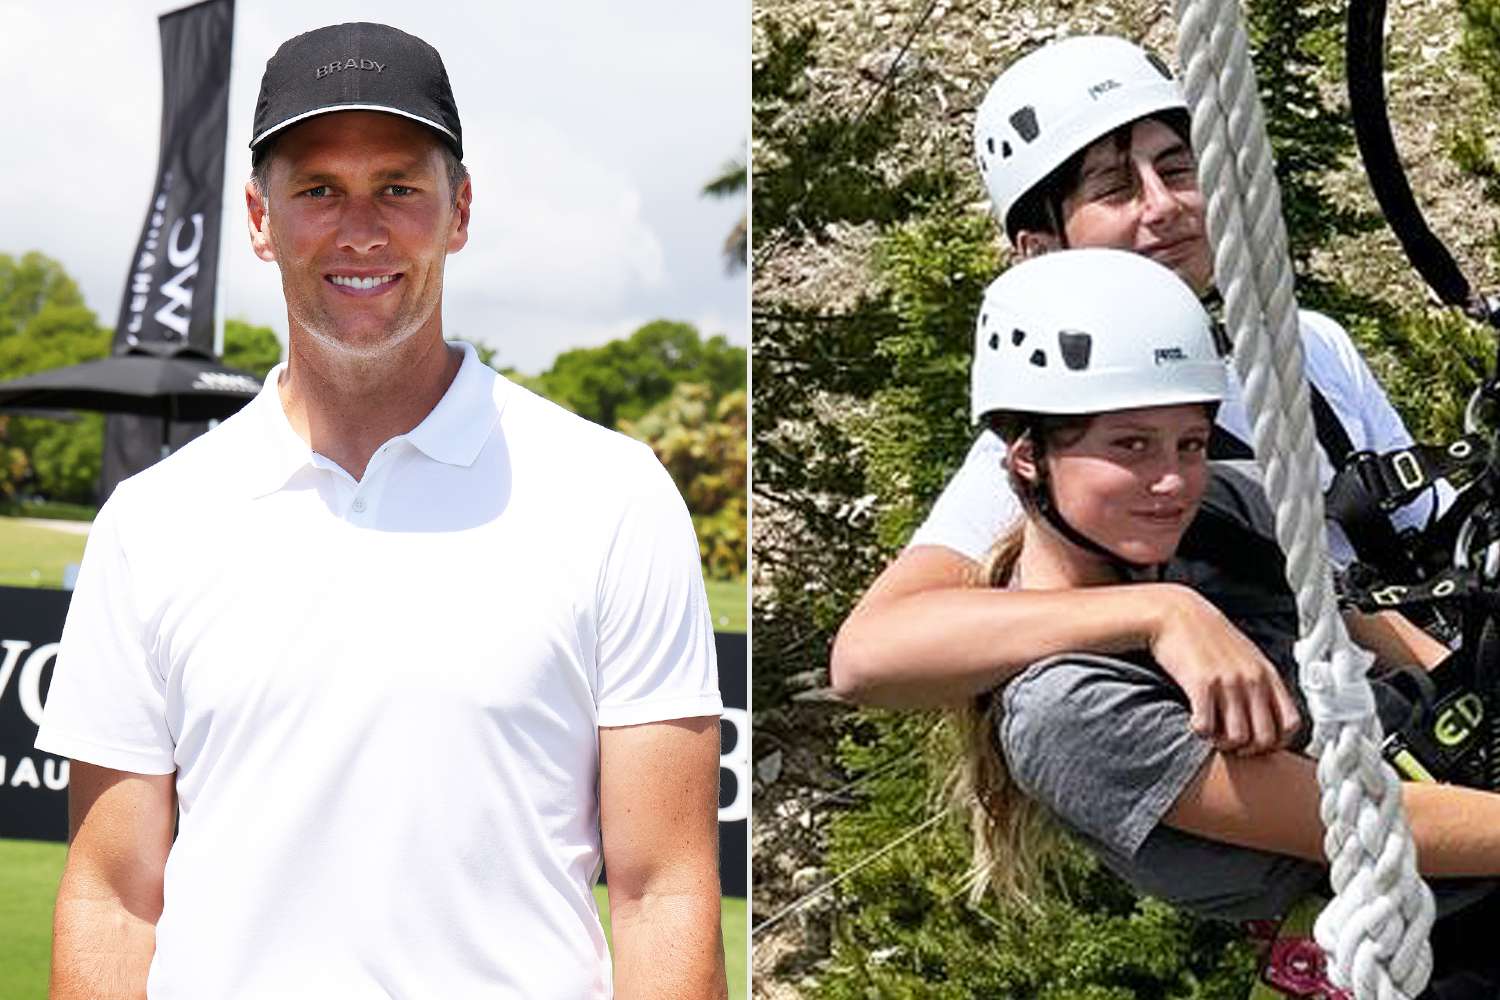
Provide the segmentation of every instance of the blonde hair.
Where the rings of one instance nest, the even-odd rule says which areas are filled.
[[[1055,869],[1066,845],[1062,829],[1043,806],[1025,794],[1011,777],[998,739],[1003,712],[1003,685],[948,713],[960,756],[948,779],[945,789],[952,807],[969,814],[974,860],[967,876],[971,901],[978,903],[990,891],[1003,899],[1034,908],[1049,873]],[[975,586],[1005,587],[1010,584],[1022,551],[1026,521],[1022,518],[998,539],[982,561],[973,581]],[[1033,485],[1019,482],[1011,471],[1012,486],[1028,515],[1034,514]]]

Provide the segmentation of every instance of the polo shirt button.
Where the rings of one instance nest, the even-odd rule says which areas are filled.
[[[363,513],[366,508],[366,501],[361,497],[354,500],[352,506],[352,510],[356,513]]]

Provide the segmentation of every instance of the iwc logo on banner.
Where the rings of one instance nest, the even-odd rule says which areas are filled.
[[[64,590],[0,588],[0,837],[48,840],[66,840],[69,762],[33,749],[71,594]],[[746,706],[748,688],[746,635],[715,634],[724,711],[721,723],[720,857],[723,892],[741,897],[747,893],[746,877],[749,798],[749,727]]]
[[[67,803],[68,761],[41,753],[33,747],[69,601],[67,591],[0,588],[0,837],[54,840],[65,839],[67,832]]]

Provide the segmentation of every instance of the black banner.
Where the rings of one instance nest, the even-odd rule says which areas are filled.
[[[0,837],[61,841],[66,840],[68,761],[33,749],[71,594],[67,591],[0,587]],[[748,685],[747,636],[739,633],[715,633],[720,689],[725,708],[721,724],[721,781],[719,819],[721,884],[724,895],[747,896],[750,739],[747,707]]]
[[[748,709],[748,637],[742,633],[715,633],[720,689],[724,710],[721,720],[721,746],[719,836],[721,890],[725,895],[745,897],[748,893],[750,786],[750,725]]]
[[[139,347],[170,352],[185,345],[212,354],[226,147],[230,60],[234,14],[234,0],[206,0],[159,17],[163,71],[163,107],[156,183],[130,263],[113,343],[116,354]],[[161,458],[161,421],[112,414],[107,421],[100,499],[105,500],[119,481]],[[205,431],[205,424],[174,425],[168,440],[174,449]]]
[[[42,840],[66,840],[68,826],[67,799],[68,761],[35,750],[34,745],[70,596],[66,591],[0,587],[0,836]]]

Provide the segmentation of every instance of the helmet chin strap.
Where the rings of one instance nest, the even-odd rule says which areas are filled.
[[[1089,552],[1103,557],[1119,575],[1122,580],[1129,582],[1160,579],[1163,565],[1137,563],[1126,559],[1085,535],[1066,520],[1058,509],[1053,499],[1049,481],[1044,479],[1038,485],[1035,498],[1037,508],[1050,525],[1069,542]]]

